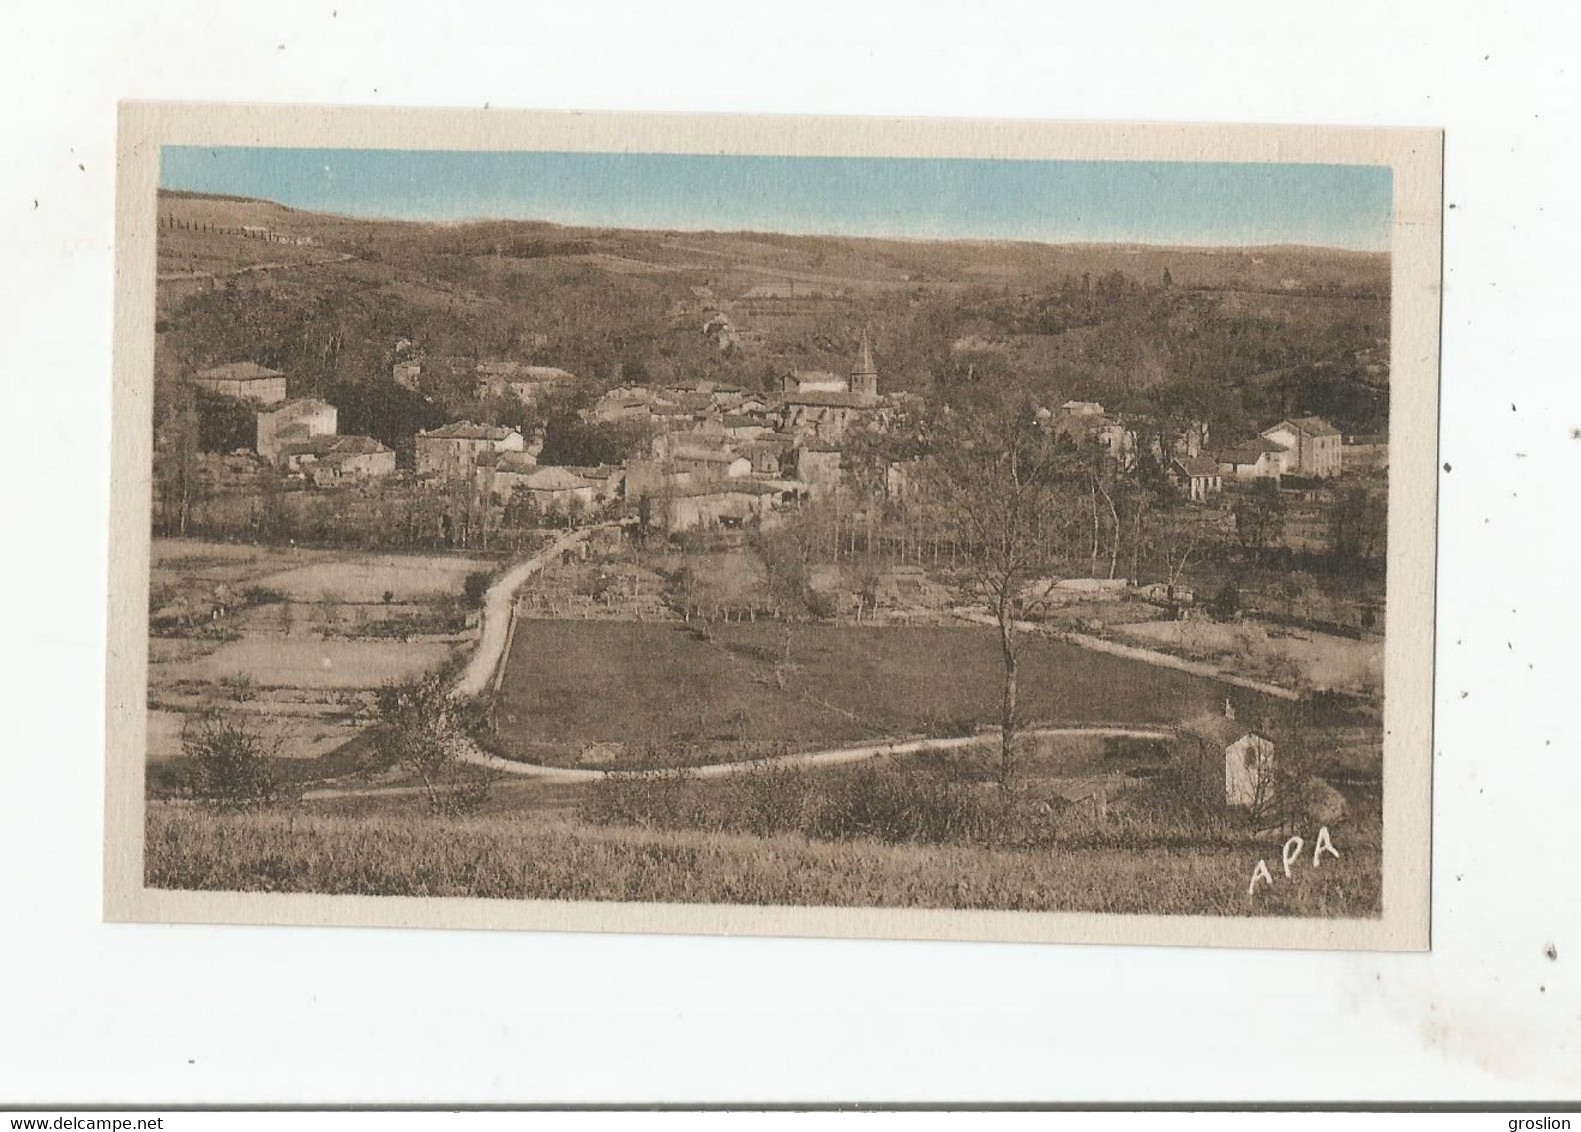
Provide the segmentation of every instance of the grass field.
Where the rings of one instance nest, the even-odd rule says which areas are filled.
[[[246,677],[259,688],[347,689],[376,687],[392,680],[414,676],[444,663],[452,654],[454,646],[440,642],[354,641],[275,636],[252,637],[226,642],[202,658],[161,663],[158,674],[161,683],[197,681],[218,682],[228,678]]]
[[[498,702],[499,744],[509,756],[564,765],[575,763],[586,748],[597,745],[608,765],[623,765],[621,749],[684,745],[693,761],[717,761],[774,746],[801,751],[886,736],[957,733],[996,720],[1002,673],[994,631],[978,627],[858,627],[813,624],[795,629],[789,670],[779,669],[784,641],[777,623],[717,624],[709,641],[677,623],[530,620],[520,621]],[[1224,686],[1208,679],[1042,639],[1028,639],[1020,669],[1020,715],[1028,722],[1168,724],[1224,703]],[[1259,696],[1236,691],[1233,697],[1249,719],[1270,708]]]
[[[281,758],[312,760],[355,736],[358,693],[444,665],[470,642],[462,613],[456,613],[468,574],[493,569],[494,559],[445,554],[390,554],[249,545],[197,539],[153,539],[150,613],[164,635],[149,638],[148,760],[154,765],[180,757],[182,730],[194,715],[217,709],[243,716],[279,747]],[[405,619],[399,635],[373,632],[392,619]],[[209,610],[223,606],[224,617],[212,621]]]
[[[1121,640],[1145,646],[1163,646],[1175,653],[1196,657],[1237,661],[1236,670],[1254,674],[1269,669],[1293,672],[1306,687],[1362,691],[1382,689],[1384,643],[1378,636],[1359,641],[1315,631],[1274,636],[1254,625],[1234,625],[1201,620],[1185,621],[1161,621],[1113,626],[1114,632]]]
[[[1275,857],[1280,844],[1187,850],[1063,849],[1011,850],[969,845],[891,845],[872,840],[829,843],[794,835],[762,836],[598,826],[569,821],[487,817],[448,822],[417,816],[226,815],[154,804],[147,817],[145,880],[152,887],[235,891],[540,899],[1232,915],[1375,916],[1379,906],[1379,857],[1375,848],[1353,847],[1337,834],[1341,857],[1248,895],[1248,880],[1258,857]]]
[[[412,601],[461,593],[466,575],[476,571],[489,572],[496,566],[496,561],[458,556],[367,554],[348,559],[314,563],[258,578],[255,583],[297,601],[314,601],[329,593],[346,602],[380,602],[387,591],[395,601]]]

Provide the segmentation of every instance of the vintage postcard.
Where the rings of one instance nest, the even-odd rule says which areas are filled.
[[[105,914],[111,919],[1386,949],[1428,947],[1441,135],[1426,130],[444,111],[126,104],[120,135]]]

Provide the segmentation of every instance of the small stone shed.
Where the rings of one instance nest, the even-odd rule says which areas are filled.
[[[1204,714],[1181,727],[1178,747],[1181,764],[1204,798],[1217,805],[1232,807],[1250,807],[1268,799],[1272,789],[1275,764],[1275,743],[1267,735],[1236,720],[1232,710],[1222,714]]]

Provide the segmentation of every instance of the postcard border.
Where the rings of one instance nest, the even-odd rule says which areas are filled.
[[[106,698],[105,920],[133,922],[406,927],[1321,949],[1424,950],[1430,946],[1431,799],[1443,137],[1441,130],[1300,126],[719,115],[127,102],[120,106],[117,147],[111,511]],[[1376,921],[859,908],[774,907],[200,892],[151,889],[143,884],[143,849],[156,217],[159,150],[163,145],[292,146],[424,149],[550,149],[564,151],[1104,160],[1277,161],[1390,166],[1393,178],[1390,476],[1384,730],[1383,915]]]

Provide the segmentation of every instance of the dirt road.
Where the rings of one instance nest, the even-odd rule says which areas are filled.
[[[507,571],[485,594],[482,621],[482,632],[478,645],[453,689],[453,695],[469,698],[483,693],[503,659],[509,633],[512,605],[519,590],[531,577],[557,558],[561,553],[585,539],[590,531],[583,529],[569,532],[535,555]]]

